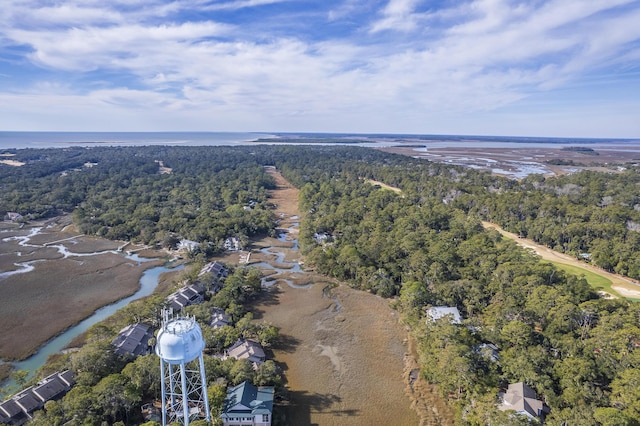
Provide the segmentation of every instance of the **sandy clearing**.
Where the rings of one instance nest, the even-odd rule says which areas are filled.
[[[25,165],[25,163],[17,161],[18,160],[0,160],[0,163],[15,167],[19,167]]]
[[[630,289],[618,286],[612,286],[611,288],[621,295],[625,297],[636,298],[640,298],[640,290]]]

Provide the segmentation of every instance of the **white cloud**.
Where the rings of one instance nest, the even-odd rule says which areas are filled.
[[[217,10],[235,10],[252,7],[261,6],[290,1],[294,0],[233,0],[231,1],[221,2],[208,5],[202,8],[205,10],[213,11]]]
[[[470,0],[439,11],[419,11],[427,5],[417,0],[389,0],[379,15],[369,17],[370,27],[356,35],[327,37],[316,41],[306,33],[252,34],[252,24],[222,24],[205,11],[263,6],[284,0],[180,1],[68,1],[27,3],[10,0],[6,18],[0,18],[0,37],[31,49],[28,58],[41,67],[55,72],[60,81],[90,80],[90,85],[60,84],[52,77],[44,83],[32,82],[32,93],[1,95],[5,101],[22,102],[24,114],[47,114],[32,101],[40,96],[42,104],[54,102],[71,115],[108,114],[127,122],[125,111],[135,110],[142,123],[157,123],[157,118],[167,113],[166,125],[229,126],[233,123],[296,130],[303,130],[306,123],[321,131],[323,123],[335,122],[335,129],[375,123],[378,131],[403,123],[417,130],[419,125],[455,116],[485,114],[521,102],[533,94],[554,90],[589,73],[636,66],[639,52],[629,46],[640,39],[640,9],[636,6],[623,11],[622,6],[637,3],[630,0],[556,0],[516,3],[509,0]],[[340,19],[371,6],[361,0],[348,0],[327,8],[327,19]],[[199,15],[199,21],[185,21],[180,12],[194,8],[189,16]]]
[[[420,0],[389,0],[389,2],[381,13],[382,18],[372,24],[370,32],[374,33],[386,30],[390,30],[404,32],[408,32],[414,30],[418,25],[420,14],[417,14],[413,11]]]

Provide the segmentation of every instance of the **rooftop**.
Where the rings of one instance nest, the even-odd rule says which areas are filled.
[[[228,389],[224,404],[223,411],[221,415],[223,419],[230,416],[236,417],[238,413],[255,415],[264,414],[271,414],[273,410],[274,387],[258,387],[246,381],[236,386]]]

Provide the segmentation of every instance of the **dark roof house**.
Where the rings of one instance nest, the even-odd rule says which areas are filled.
[[[75,383],[71,371],[67,370],[62,373],[57,372],[47,377],[39,382],[38,385],[33,388],[33,393],[44,402],[57,399],[63,396]]]
[[[224,426],[236,425],[267,426],[271,426],[273,407],[274,391],[274,387],[257,387],[246,381],[236,386],[228,389],[224,404],[222,413],[220,416]]]
[[[199,274],[199,276],[209,273],[215,278],[223,278],[227,277],[229,272],[225,266],[221,263],[217,261],[209,263],[202,268]]]
[[[14,425],[18,426],[26,423],[30,419],[27,415],[17,403],[14,399],[10,399],[5,401],[0,404],[0,412],[4,417],[8,419],[7,423],[10,425]]]
[[[25,412],[29,414],[41,408],[45,403],[33,393],[33,388],[31,387],[22,391],[18,394],[13,397],[13,398],[21,409]]]
[[[183,288],[169,295],[167,299],[173,309],[178,312],[187,306],[197,304],[204,302],[204,295],[205,291],[204,287],[198,284],[194,284]]]
[[[114,352],[118,355],[128,355],[139,356],[151,353],[153,349],[149,342],[154,336],[154,331],[152,327],[146,324],[140,323],[129,325],[121,330],[116,338],[112,342],[112,346],[114,346]]]
[[[24,424],[30,420],[33,412],[43,408],[46,401],[57,399],[64,395],[74,384],[73,374],[68,370],[61,373],[57,372],[40,381],[36,386],[25,389],[0,404],[0,424],[5,424],[16,426]]]

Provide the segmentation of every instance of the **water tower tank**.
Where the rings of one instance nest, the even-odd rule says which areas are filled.
[[[194,318],[178,318],[165,323],[157,336],[156,352],[158,356],[166,362],[172,364],[187,363],[199,357],[205,346],[205,344],[201,329]]]
[[[162,424],[166,425],[176,422],[186,426],[193,420],[200,418],[210,419],[203,354],[205,343],[200,326],[196,323],[195,318],[183,317],[172,318],[172,312],[163,310],[163,323],[157,337],[155,350],[160,359],[160,368],[161,372]]]

